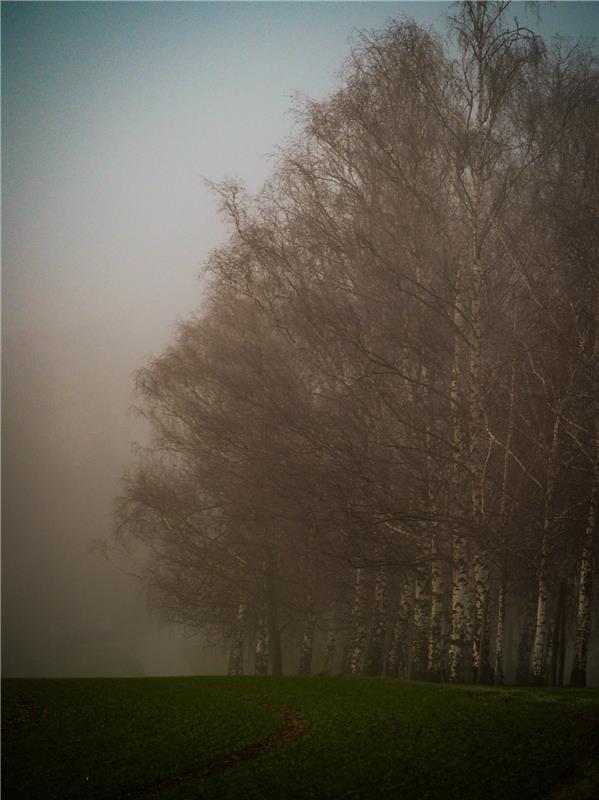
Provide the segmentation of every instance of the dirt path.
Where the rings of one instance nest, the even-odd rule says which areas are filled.
[[[214,761],[204,766],[191,769],[177,775],[132,787],[110,798],[110,800],[136,800],[148,794],[176,787],[185,784],[193,784],[212,774],[223,771],[244,762],[254,760],[264,753],[278,748],[298,737],[304,732],[309,723],[305,718],[282,707],[265,702],[258,703],[276,714],[283,722],[283,726],[279,731],[264,739]]]

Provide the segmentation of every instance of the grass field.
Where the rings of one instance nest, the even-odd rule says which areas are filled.
[[[599,773],[596,735],[599,716],[599,691],[557,691],[452,687],[378,679],[310,678],[188,678],[57,680],[3,680],[3,800],[83,800],[219,798],[254,800],[373,798],[487,800],[582,799],[599,797]],[[284,725],[274,708],[283,707],[306,719],[308,724],[301,734],[252,758],[176,786],[157,788],[155,783],[196,767],[212,764],[276,733]]]

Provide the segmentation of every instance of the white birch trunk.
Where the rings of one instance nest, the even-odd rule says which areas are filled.
[[[560,414],[558,409],[553,428],[552,439],[547,468],[543,530],[541,546],[541,558],[538,573],[538,593],[536,619],[531,668],[531,676],[533,683],[542,683],[544,678],[548,637],[547,612],[549,593],[547,574],[548,538],[550,530],[557,454],[559,440],[560,420]]]
[[[571,685],[582,687],[586,686],[586,676],[589,636],[594,565],[593,556],[599,513],[599,421],[596,421],[596,446],[593,482],[580,564],[576,634],[574,649],[574,658],[571,675]]]
[[[487,564],[480,553],[476,553],[474,561],[475,607],[473,646],[472,654],[473,662],[473,671],[476,681],[480,682],[485,679],[486,667],[488,656],[487,640],[488,636],[488,619],[489,571]]]
[[[595,399],[594,405],[595,421],[595,447],[593,477],[589,507],[580,564],[576,631],[573,664],[571,674],[571,685],[586,687],[586,674],[590,628],[591,605],[594,570],[593,555],[599,521],[599,321],[599,291],[595,299],[595,333],[590,356],[590,390]]]
[[[430,677],[435,680],[441,680],[443,668],[443,631],[444,609],[444,592],[441,560],[437,557],[439,552],[436,530],[432,537],[431,547],[433,558],[431,565],[431,604],[427,661],[427,667]]]
[[[468,656],[468,650],[472,640],[471,629],[471,608],[469,578],[469,563],[467,541],[455,531],[453,537],[453,575],[452,598],[452,618],[448,665],[449,671],[449,681],[454,682],[462,682],[467,678]]]
[[[468,643],[471,641],[470,631],[471,621],[470,617],[471,609],[468,567],[468,552],[467,541],[455,527],[452,533],[453,570],[452,579],[451,610],[451,626],[448,662],[449,681],[460,682],[465,680]],[[462,336],[464,322],[462,312],[462,304],[461,267],[458,267],[456,278],[456,294],[454,310],[454,326],[456,331],[454,338],[453,372],[451,387],[451,397],[453,413],[453,437],[454,459],[452,486],[452,491],[455,496],[460,495],[460,461],[466,450],[464,441],[463,424],[459,414],[460,408],[460,388]]]
[[[433,521],[431,540],[431,558],[430,589],[431,597],[426,664],[429,677],[435,680],[441,680],[443,668],[443,640],[444,594],[442,564],[439,555],[439,532],[437,523]],[[438,510],[436,504],[433,488],[433,480],[434,466],[432,454],[431,426],[427,424],[425,430],[426,472],[426,489],[427,509],[432,516],[436,516]],[[422,375],[425,413],[428,419],[429,407],[429,397],[428,370],[423,366]]]
[[[538,683],[543,680],[548,635],[547,622],[548,588],[546,574],[546,555],[543,551],[538,576],[538,592],[534,640],[532,653],[531,674],[533,682]]]
[[[352,625],[353,633],[349,667],[351,675],[360,675],[362,667],[362,660],[366,637],[366,630],[364,622],[365,601],[364,580],[363,570],[359,567],[356,571],[356,576],[354,596],[354,602],[352,610]]]
[[[503,458],[502,481],[499,515],[500,525],[502,529],[508,524],[507,502],[508,496],[509,461],[514,428],[516,370],[514,361],[512,362],[509,398],[509,406],[505,445]],[[493,674],[494,684],[503,685],[505,678],[503,658],[507,583],[505,560],[506,562],[506,554],[502,553],[502,566],[501,581],[498,596],[497,619],[495,634],[495,652]],[[515,312],[513,323],[515,329],[516,323]]]
[[[233,639],[231,646],[228,674],[232,676],[243,674],[243,653],[245,634],[245,626],[246,608],[244,600],[240,600],[237,611]]]

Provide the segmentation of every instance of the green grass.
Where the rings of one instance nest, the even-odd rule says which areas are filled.
[[[309,727],[300,738],[253,760],[212,775],[191,786],[181,786],[145,796],[165,800],[206,798],[255,800],[381,798],[457,800],[523,800],[548,799],[565,778],[571,779],[588,759],[590,717],[599,718],[599,692],[464,688],[372,679],[312,678],[198,678],[3,681],[3,719],[14,713],[18,689],[37,705],[36,717],[3,733],[3,797],[7,800],[39,800],[47,798],[109,800],[123,789],[211,762],[275,732],[282,722],[256,701],[284,706],[310,720]],[[576,776],[588,797],[595,797],[597,773]]]

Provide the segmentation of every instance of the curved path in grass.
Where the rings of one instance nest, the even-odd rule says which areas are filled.
[[[147,794],[176,787],[185,784],[192,784],[210,775],[235,766],[243,762],[254,760],[264,753],[278,748],[291,741],[301,735],[307,727],[309,723],[307,719],[281,706],[276,706],[266,702],[258,703],[271,711],[281,718],[283,726],[280,730],[264,739],[214,761],[206,765],[190,769],[176,775],[132,787],[112,797],[111,800],[134,800]]]

